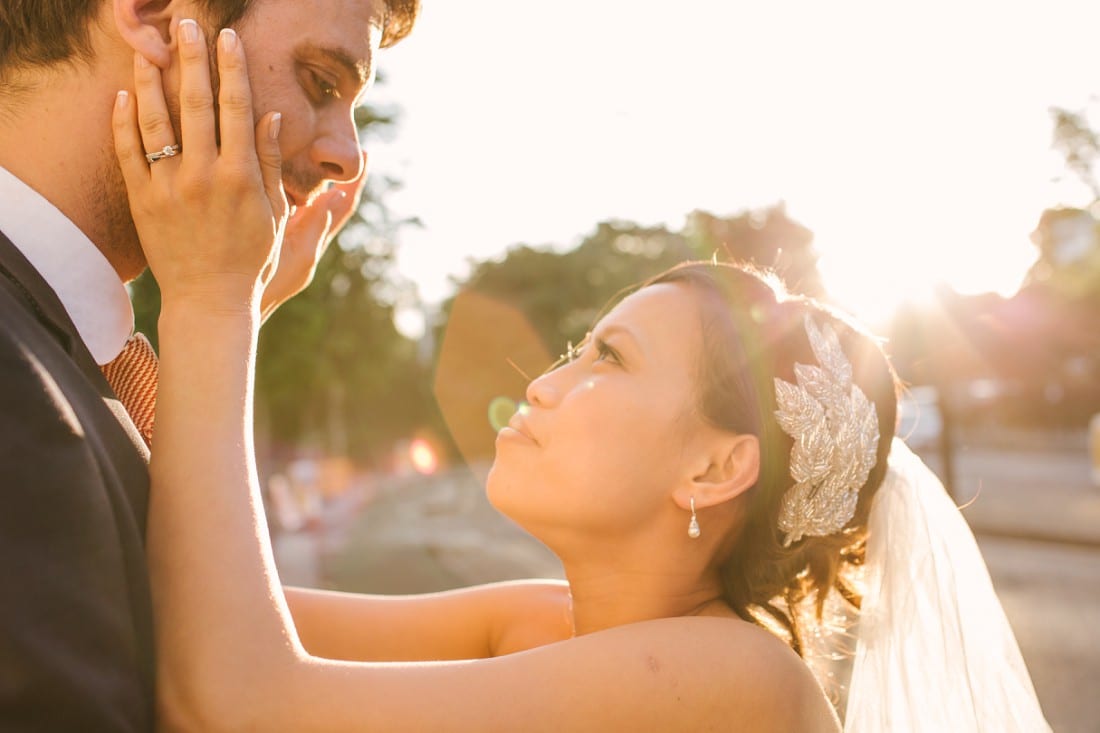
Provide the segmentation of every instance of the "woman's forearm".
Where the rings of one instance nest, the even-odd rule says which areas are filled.
[[[152,483],[148,532],[148,553],[157,625],[159,687],[165,715],[186,717],[196,710],[223,716],[242,706],[262,705],[265,692],[257,675],[277,673],[297,658],[300,649],[281,593],[264,524],[252,453],[252,374],[259,317],[257,308],[218,306],[211,300],[164,303],[159,325],[162,346],[155,443],[150,468]],[[222,354],[243,356],[217,359]]]

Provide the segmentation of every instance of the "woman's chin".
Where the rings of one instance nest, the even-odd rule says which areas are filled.
[[[505,491],[504,484],[507,483],[498,461],[494,460],[487,475],[486,484],[486,495],[490,504],[498,511],[507,515],[504,507],[507,503],[500,500],[504,498]]]
[[[521,481],[513,476],[509,476],[506,468],[495,461],[489,470],[486,482],[486,497],[491,506],[498,512],[527,530],[525,519],[527,512],[524,511],[524,488]]]

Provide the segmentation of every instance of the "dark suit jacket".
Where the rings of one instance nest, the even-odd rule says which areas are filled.
[[[0,232],[0,731],[147,731],[153,728],[153,648],[151,606],[144,552],[144,535],[149,482],[147,449],[101,373],[54,292],[6,237]]]

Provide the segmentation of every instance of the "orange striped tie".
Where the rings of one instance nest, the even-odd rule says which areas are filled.
[[[151,444],[157,391],[158,359],[153,347],[143,334],[135,333],[126,343],[118,357],[101,368],[107,380],[131,418],[147,445]]]

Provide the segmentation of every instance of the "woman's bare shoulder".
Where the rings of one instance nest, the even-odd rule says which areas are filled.
[[[737,618],[717,617],[677,617],[637,623],[604,632],[629,637],[608,644],[615,646],[636,644],[639,649],[650,649],[655,653],[645,661],[654,669],[666,665],[686,682],[705,692],[705,697],[726,708],[725,712],[738,722],[738,729],[747,730],[837,732],[840,726],[835,712],[809,667],[785,642],[762,627]]]

